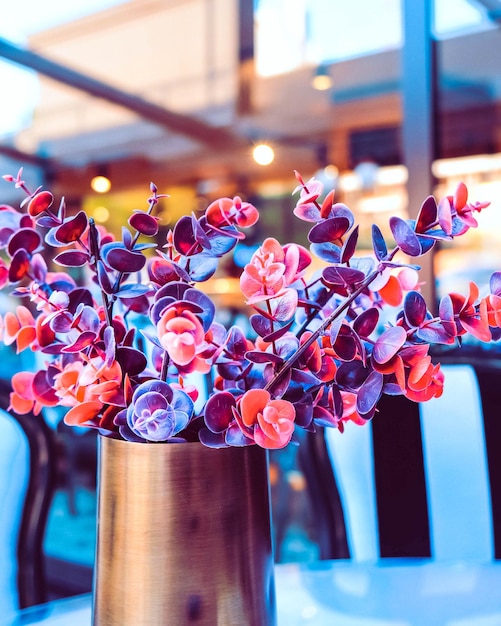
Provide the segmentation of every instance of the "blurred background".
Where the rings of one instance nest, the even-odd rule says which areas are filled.
[[[151,0],[0,1],[0,173],[16,173],[21,165],[32,188],[45,183],[74,210],[82,207],[110,229],[118,231],[133,209],[146,207],[150,180],[171,197],[161,207],[165,227],[182,215],[203,210],[215,197],[239,195],[260,208],[261,220],[237,255],[225,263],[208,287],[229,318],[238,318],[242,304],[237,278],[254,245],[270,234],[283,242],[305,240],[306,228],[291,216],[295,168],[307,179],[315,175],[353,210],[361,226],[361,242],[370,245],[370,225],[375,221],[384,229],[390,215],[415,216],[426,195],[451,193],[459,180],[468,184],[472,200],[490,199],[494,208],[479,215],[479,228],[450,248],[444,244],[423,267],[426,296],[431,308],[444,291],[465,291],[470,277],[482,283],[501,265],[501,0]],[[95,435],[63,427],[57,412],[46,417],[57,433],[60,453],[59,485],[49,519],[46,548],[53,595],[69,595],[90,589],[94,544],[95,500]],[[315,531],[296,449],[272,454],[271,464],[277,561],[315,559]],[[19,204],[20,198],[12,187],[0,179],[0,203]],[[19,359],[6,352],[7,374],[20,368]],[[4,298],[3,309],[12,305]]]

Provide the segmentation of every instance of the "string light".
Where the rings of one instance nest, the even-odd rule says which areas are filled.
[[[99,175],[92,178],[90,185],[93,190],[97,193],[107,193],[111,188],[111,183],[110,179],[103,175]]]
[[[255,146],[253,150],[253,157],[255,162],[260,165],[265,166],[271,164],[273,161],[275,156],[273,148],[265,143],[262,143]]]

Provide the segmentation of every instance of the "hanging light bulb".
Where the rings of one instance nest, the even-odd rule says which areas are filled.
[[[253,150],[253,157],[255,162],[260,165],[265,166],[271,164],[273,161],[275,156],[273,148],[267,144],[261,143],[255,146]]]
[[[328,67],[324,65],[319,65],[316,69],[314,74],[312,78],[312,84],[313,88],[320,91],[324,91],[330,89],[332,86],[332,79],[329,73]]]
[[[90,184],[91,188],[97,193],[107,193],[111,188],[111,183],[110,179],[103,175],[98,175],[93,177]]]

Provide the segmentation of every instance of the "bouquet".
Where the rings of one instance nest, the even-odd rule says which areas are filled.
[[[461,236],[477,224],[475,215],[490,203],[469,201],[465,184],[459,184],[454,194],[437,201],[431,196],[425,199],[415,221],[392,216],[389,225],[394,241],[390,248],[377,225],[372,226],[372,255],[357,257],[358,230],[353,213],[313,178],[306,183],[298,172],[294,216],[309,223],[309,249],[295,243],[282,244],[272,237],[264,239],[240,275],[241,301],[250,307],[249,333],[237,325],[226,328],[218,319],[218,311],[202,284],[215,274],[220,258],[232,252],[260,216],[256,207],[238,197],[220,199],[209,204],[202,216],[184,215],[160,241],[159,217],[154,213],[162,196],[152,183],[146,209],[132,212],[119,240],[81,211],[68,216],[64,199],[57,203],[51,192],[40,188],[30,191],[20,172],[3,177],[26,195],[19,208],[0,204],[0,289],[9,286],[20,305],[0,318],[3,341],[21,351],[29,349],[39,354],[39,370],[13,374],[10,408],[17,413],[40,412],[43,407],[66,406],[65,423],[96,428],[104,435],[143,443],[199,441],[209,447],[258,445],[270,449],[282,448],[294,440],[296,429],[343,428],[347,420],[362,425],[375,415],[381,394],[402,394],[419,403],[441,395],[444,381],[439,364],[433,364],[429,351],[431,344],[456,344],[466,332],[485,342],[498,339],[501,322],[501,271],[492,274],[489,293],[481,298],[479,287],[471,282],[467,296],[452,292],[441,299],[436,317],[429,312],[419,289],[419,266],[408,261],[429,252],[437,242]],[[310,272],[313,256],[322,262],[322,269]]]

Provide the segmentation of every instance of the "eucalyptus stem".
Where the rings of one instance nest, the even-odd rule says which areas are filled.
[[[119,290],[120,284],[123,278],[126,273],[124,272],[119,272],[114,284],[113,289],[114,294]],[[149,205],[146,214],[150,215],[157,203],[156,197],[150,199]],[[136,230],[136,231],[132,239],[131,249],[133,249],[138,240],[140,236],[140,232]]]
[[[97,275],[97,265],[100,258],[99,246],[97,229],[93,218],[89,218],[89,241],[91,254],[94,258],[94,265]],[[113,317],[112,312],[113,304],[108,297],[108,294],[100,287],[106,319],[108,326],[112,326],[112,319]]]
[[[270,391],[284,376],[327,328],[336,320],[377,277],[381,272],[381,265],[369,275],[365,279],[353,293],[342,302],[320,325],[312,334],[282,366],[264,387],[265,390]],[[400,248],[397,246],[387,255],[386,262],[391,261]]]
[[[165,350],[163,354],[162,365],[161,367],[160,380],[167,382],[168,374],[168,370],[170,362],[170,359],[167,351]]]

